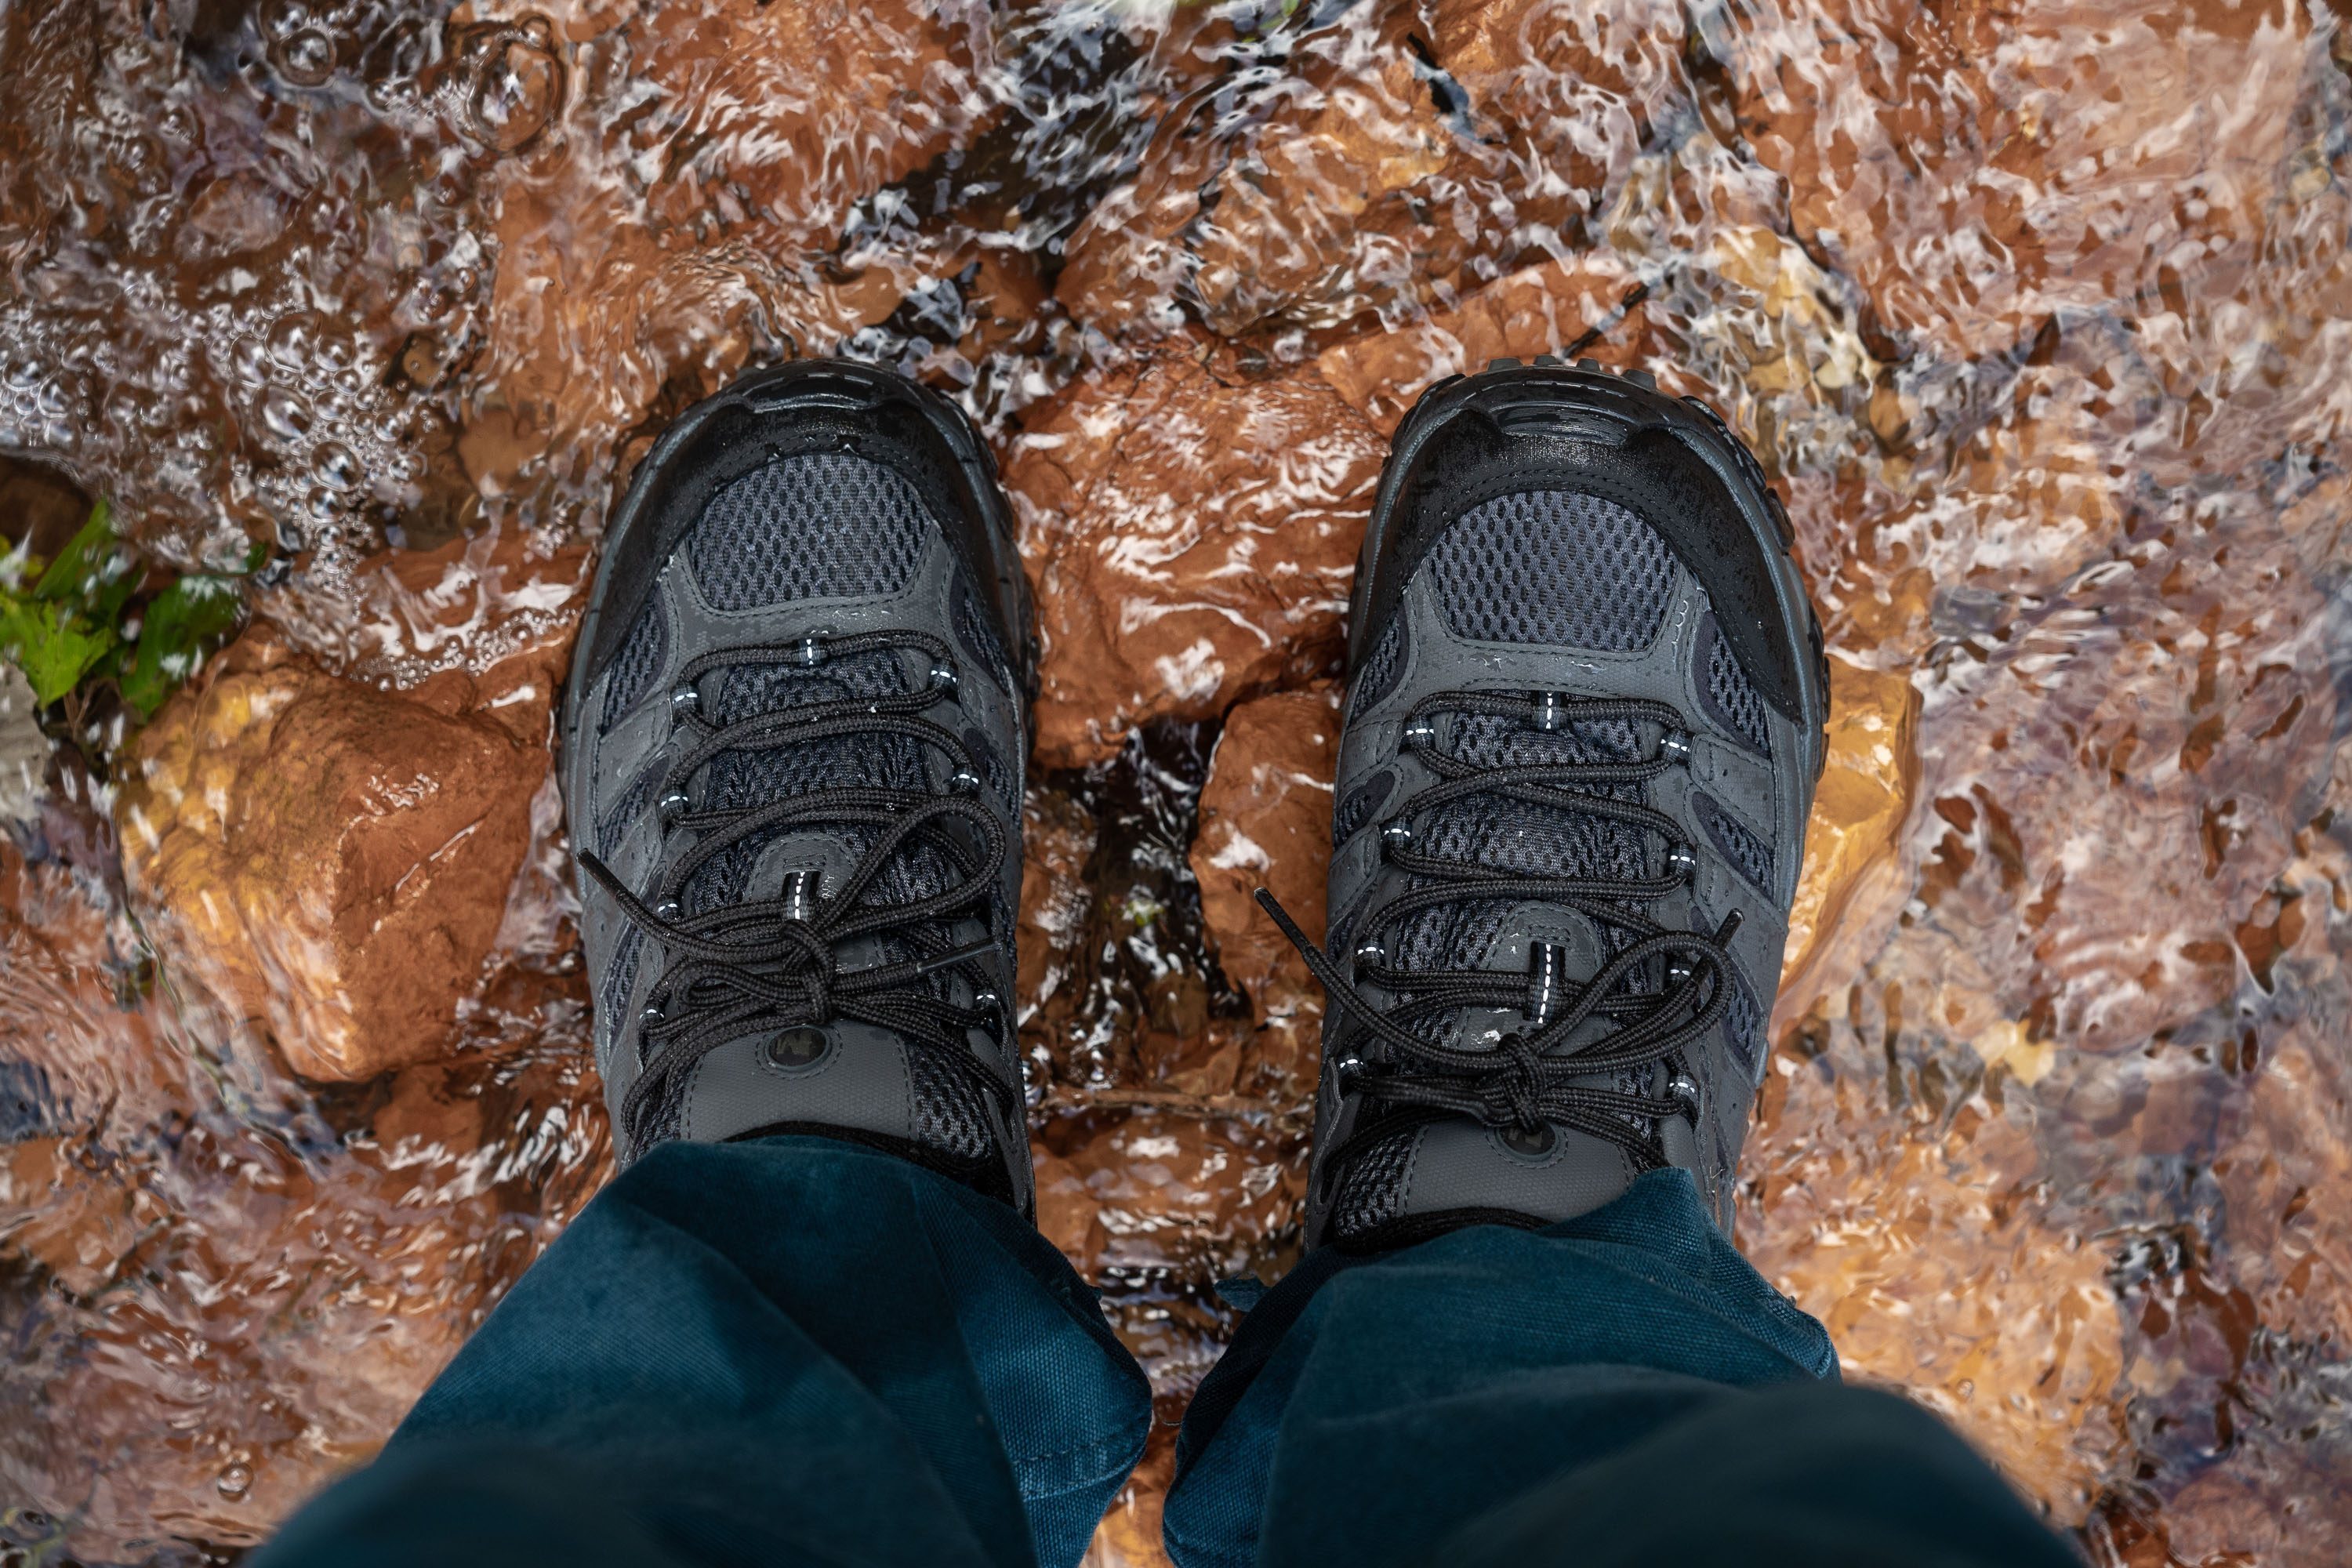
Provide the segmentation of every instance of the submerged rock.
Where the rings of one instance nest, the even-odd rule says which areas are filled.
[[[1549,262],[1511,274],[1472,294],[1454,310],[1435,311],[1408,329],[1370,332],[1323,351],[1317,368],[1347,402],[1383,431],[1392,432],[1422,392],[1444,377],[1482,371],[1493,359],[1568,353],[1622,368],[1640,368],[1647,357],[1638,283],[1622,259],[1608,252],[1593,252],[1567,262]]]
[[[1199,825],[1189,859],[1200,889],[1204,931],[1225,977],[1248,997],[1257,1033],[1245,1055],[1240,1087],[1301,1106],[1311,1093],[1324,998],[1301,958],[1255,900],[1256,889],[1267,888],[1312,939],[1322,940],[1342,692],[1338,682],[1324,681],[1304,689],[1272,694],[1237,704],[1227,717],[1201,798]]]
[[[1501,275],[1528,253],[1567,251],[1615,196],[1653,125],[1683,104],[1687,89],[1677,61],[1685,27],[1681,8],[1650,0],[1619,0],[1599,6],[1559,0],[1453,0],[1433,9],[1388,0],[1348,9],[1323,26],[1298,29],[1288,70],[1243,72],[1226,92],[1193,94],[1129,182],[1108,196],[1074,237],[1058,295],[1078,319],[1111,333],[1163,331],[1182,319],[1179,300],[1213,332],[1238,335],[1305,329],[1315,332],[1448,305]]]
[[[456,1033],[457,1005],[480,976],[530,841],[530,799],[549,759],[479,711],[424,702],[335,678],[262,632],[249,634],[219,661],[201,691],[172,704],[143,735],[119,807],[127,873],[134,896],[169,917],[161,941],[173,959],[267,1019],[291,1068],[310,1078],[362,1079],[446,1051]]]
[[[1036,585],[1045,647],[1036,749],[1041,767],[1079,765],[1115,754],[1129,731],[1151,719],[1215,717],[1240,697],[1327,670],[1338,659],[1344,600],[1386,442],[1311,368],[1250,375],[1232,352],[1181,339],[1084,378],[1031,418],[1005,458],[1005,481],[1015,508],[1023,552]]]
[[[1834,0],[1816,7],[1753,14],[1720,38],[1740,132],[1759,158],[1788,180],[1792,228],[1864,289],[1882,326],[1963,358],[2009,349],[2055,312],[2189,289],[2227,294],[2261,258],[2273,201],[2297,133],[2293,94],[2247,86],[2299,76],[2310,37],[2304,10],[2175,0],[2119,16],[2083,5],[1937,7],[1907,0],[1882,6]]]
[[[1824,990],[1839,983],[1837,973],[1885,936],[1880,914],[1908,892],[1898,850],[1920,776],[1916,734],[1920,698],[1906,675],[1869,669],[1832,657],[1828,752],[1807,827],[1804,863],[1790,916],[1781,985],[1781,1016],[1800,1016]]]
[[[1311,936],[1320,938],[1328,862],[1341,692],[1338,682],[1323,681],[1300,690],[1275,693],[1237,704],[1227,716],[1201,797],[1199,824],[1189,859],[1200,887],[1204,925],[1225,975],[1249,997],[1257,1021],[1293,1013],[1313,987],[1303,963],[1254,900],[1257,888],[1267,888]]]
[[[414,671],[443,665],[405,690],[339,675],[271,623],[257,623],[135,739],[117,810],[129,885],[167,960],[266,1021],[290,1067],[308,1078],[353,1080],[448,1053],[459,1038],[460,1009],[481,990],[535,837],[534,803],[550,773],[549,710],[572,626],[583,556],[576,549],[533,565],[519,551],[460,541],[429,556],[394,556],[353,600],[405,605],[409,617],[365,624],[373,647],[352,661]]]

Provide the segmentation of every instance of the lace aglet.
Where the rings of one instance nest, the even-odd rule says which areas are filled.
[[[993,941],[982,941],[920,961],[914,965],[913,974],[925,975],[967,962],[986,956],[997,949]]]
[[[1262,887],[1255,890],[1255,900],[1275,922],[1288,941],[1303,952],[1312,950],[1315,945],[1268,889]]]

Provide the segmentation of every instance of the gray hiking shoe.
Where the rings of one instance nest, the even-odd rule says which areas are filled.
[[[817,1132],[889,1149],[1030,1211],[1033,1187],[1012,1012],[1022,796],[1035,652],[1029,595],[992,459],[953,406],[900,377],[845,362],[802,362],[751,375],[681,416],[646,457],[612,521],[564,701],[562,784],[575,845],[601,1068],[622,1163],[667,1140],[726,1141],[786,1131]]]
[[[1822,759],[1827,679],[1818,626],[1789,554],[1789,524],[1753,459],[1708,410],[1657,393],[1649,378],[1542,360],[1442,384],[1424,396],[1395,438],[1360,563],[1350,611],[1351,689],[1338,778],[1327,951],[1301,946],[1330,993],[1307,1222],[1308,1245],[1389,1247],[1471,1223],[1543,1225],[1594,1209],[1663,1165],[1691,1171],[1720,1226],[1731,1229],[1735,1163],[1766,1056],[1765,1020],[1777,984],[1811,798]]]

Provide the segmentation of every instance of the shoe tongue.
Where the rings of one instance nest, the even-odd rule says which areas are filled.
[[[959,1162],[984,1162],[995,1147],[978,1090],[940,1061],[934,1048],[905,1041],[894,1032],[868,1025],[845,1025],[834,1033],[860,1050],[904,1050],[905,1089],[849,1110],[823,1100],[820,1089],[770,1073],[745,1073],[738,1058],[757,1045],[749,1040],[696,1078],[707,1098],[725,1100],[730,1112],[752,1123],[825,1122],[924,1144]],[[922,792],[931,785],[925,749],[903,736],[856,732],[818,741],[722,752],[705,765],[698,796],[708,810],[743,810],[824,789],[866,787]],[[779,900],[793,874],[814,872],[817,897],[835,898],[881,830],[873,826],[830,825],[790,826],[751,836],[701,867],[686,883],[680,900],[691,912],[746,902]],[[794,707],[901,693],[913,689],[904,656],[887,649],[838,657],[814,667],[742,665],[715,670],[705,684],[709,721],[722,726]],[[898,850],[862,895],[866,903],[901,903],[927,897],[950,886],[955,870],[937,847],[918,838]],[[843,944],[835,956],[844,968],[858,968],[911,956],[911,943],[888,932]],[[699,1123],[718,1125],[721,1110],[705,1106]],[[672,1121],[684,1108],[683,1100],[667,1110]]]
[[[1633,826],[1593,813],[1529,802],[1496,794],[1465,796],[1428,813],[1417,830],[1415,848],[1442,859],[1528,874],[1637,880],[1650,875],[1648,836]],[[1479,767],[1570,763],[1589,764],[1638,762],[1644,756],[1642,738],[1631,721],[1614,720],[1572,723],[1547,731],[1517,719],[1471,714],[1455,718],[1439,741],[1448,755]],[[1405,968],[1520,967],[1527,962],[1528,907],[1511,900],[1467,898],[1407,917],[1399,929],[1397,963]],[[1561,937],[1580,930],[1586,939],[1562,943],[1571,957],[1566,980],[1581,984],[1627,940],[1623,932],[1570,909],[1544,906],[1542,913]],[[1638,785],[1597,785],[1579,792],[1632,801],[1641,797]],[[1431,1020],[1432,1039],[1452,1033],[1459,1019]]]
[[[856,733],[816,741],[722,752],[704,767],[698,797],[708,810],[744,810],[820,790],[856,787],[920,791],[929,784],[923,749],[908,738],[877,733]],[[681,901],[693,912],[779,895],[789,870],[818,869],[827,889],[838,888],[874,839],[877,829],[842,825],[820,829],[786,828],[748,837],[699,868],[686,883]],[[902,693],[910,689],[903,659],[893,650],[881,649],[835,658],[815,667],[739,665],[714,672],[710,720],[722,726],[795,707]],[[877,883],[875,894],[893,900],[923,896],[944,886],[947,871],[935,851],[913,846],[898,854]]]

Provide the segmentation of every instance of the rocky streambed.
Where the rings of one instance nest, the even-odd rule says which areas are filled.
[[[1347,583],[1387,435],[1423,386],[1496,356],[1584,354],[1709,399],[1754,445],[1788,505],[1830,640],[1836,708],[1738,1220],[1748,1255],[1834,1333],[1849,1376],[1898,1386],[1950,1418],[2102,1563],[2337,1563],[2352,1547],[2352,1120],[2351,867],[2352,26],[2314,0],[1948,5],[1864,0],[591,1],[530,11],[372,0],[57,0],[0,8],[0,593],[49,640],[0,718],[0,1562],[200,1563],[226,1559],[381,1441],[409,1400],[608,1172],[548,722],[606,506],[666,418],[750,364],[836,351],[895,364],[962,398],[999,452],[1046,633],[1021,961],[1042,1225],[1106,1293],[1172,1416],[1234,1322],[1213,1283],[1295,1258],[1320,1000],[1248,894],[1319,913]],[[1171,1427],[1102,1527],[1097,1563],[1152,1563]],[[68,594],[39,586],[85,537],[108,550]]]

